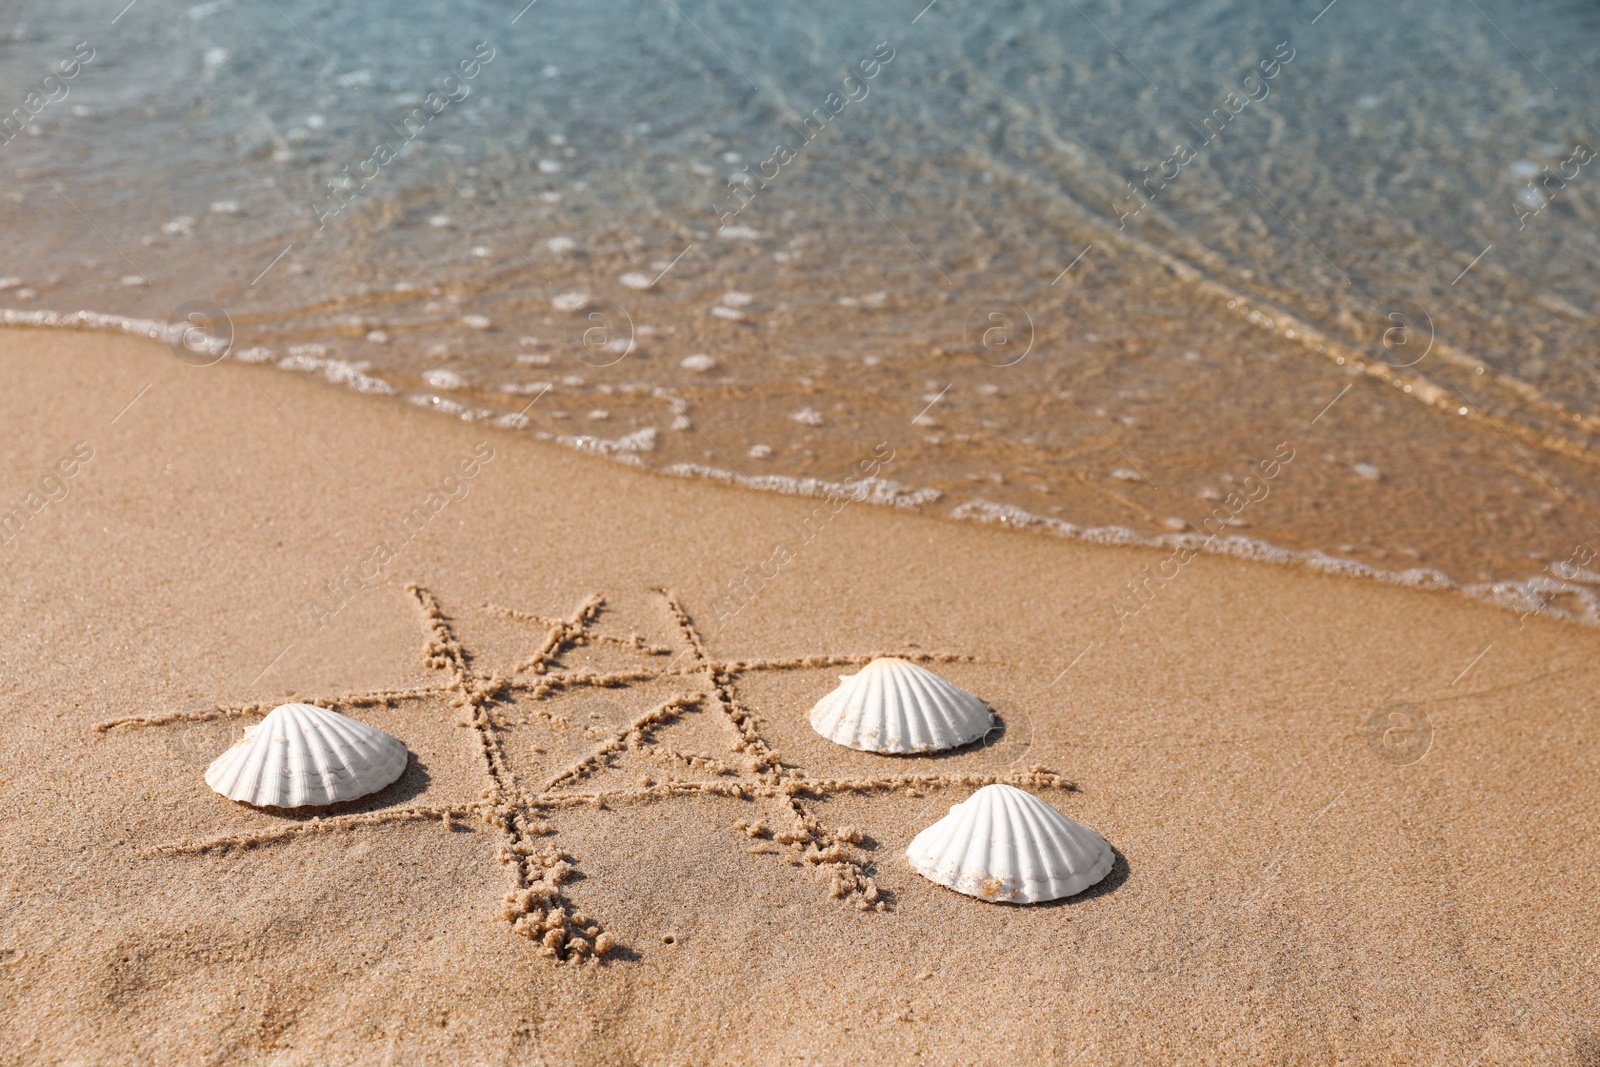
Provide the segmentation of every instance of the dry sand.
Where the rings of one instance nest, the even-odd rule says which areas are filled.
[[[858,505],[844,507],[735,614],[717,619],[730,580],[758,570],[818,502],[669,479],[255,367],[182,365],[162,347],[131,339],[12,331],[0,335],[5,506],[24,499],[50,468],[74,471],[5,546],[0,688],[0,1063],[491,1063],[1600,1063],[1594,695],[1600,633],[1458,598],[1213,557],[1198,558],[1120,631],[1106,603],[1155,553],[1058,541]],[[986,905],[923,881],[901,857],[910,838],[991,775],[1022,776],[1041,797],[1109,838],[1123,858],[1107,883],[1079,898],[1032,908]],[[201,776],[263,701],[418,689],[348,711],[401,737],[416,761],[395,787],[310,823],[309,816],[253,812],[210,793]],[[844,668],[801,661],[884,650],[955,654],[936,669],[990,700],[1007,726],[991,746],[932,759],[887,759],[840,749],[811,734],[805,713]],[[488,803],[523,818],[532,875],[561,856],[572,869],[558,891],[611,946],[602,964],[561,963],[502,914],[517,875]],[[474,476],[404,544],[392,526],[478,451]],[[1409,750],[1375,748],[1368,718],[1396,700],[1416,708]],[[372,580],[338,611],[311,611],[318,590],[365,565]],[[754,771],[775,757],[804,791],[786,798]],[[560,683],[569,670],[616,675],[613,687]],[[597,593],[605,603],[580,625],[555,626]],[[679,697],[678,703],[628,740],[629,724]],[[395,551],[381,571],[368,561],[379,540]],[[177,717],[96,730],[110,719]],[[1055,789],[1034,765],[1076,783]],[[938,780],[890,787],[893,774]]]

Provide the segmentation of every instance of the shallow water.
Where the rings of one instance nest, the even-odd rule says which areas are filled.
[[[706,2],[364,3],[25,0],[0,25],[0,107],[24,109],[0,147],[0,304],[20,323],[86,308],[113,319],[198,322],[230,353],[471,418],[493,420],[644,465],[792,490],[803,477],[839,484],[889,449],[878,497],[926,510],[1108,540],[1159,540],[1453,583],[1521,605],[1537,580],[1552,607],[1596,620],[1588,546],[1600,542],[1596,330],[1600,299],[1600,112],[1585,111],[1600,79],[1600,10],[1587,3],[1428,5],[1217,4],[818,3],[800,9]]]

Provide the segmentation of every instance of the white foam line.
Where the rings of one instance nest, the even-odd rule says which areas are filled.
[[[181,343],[191,351],[221,356],[227,352],[232,342],[220,338],[184,339],[190,328],[189,323],[175,323],[106,314],[82,310],[70,314],[46,310],[0,309],[0,325],[46,328],[83,329],[128,333],[146,337],[171,345]]]
[[[0,325],[49,328],[68,328],[102,330],[135,334],[166,343],[175,336],[180,338],[186,326],[173,326],[165,322],[84,311],[63,313],[47,310],[0,309]]]
[[[1004,525],[1092,543],[1164,549],[1183,549],[1255,561],[1304,566],[1321,573],[1360,578],[1419,589],[1456,591],[1520,613],[1537,614],[1600,627],[1600,597],[1593,588],[1541,575],[1517,581],[1509,580],[1461,584],[1440,571],[1424,567],[1392,572],[1316,549],[1296,550],[1237,535],[1221,538],[1189,533],[1147,537],[1121,526],[1085,527],[1056,518],[1036,515],[1014,506],[979,500],[958,505],[949,513],[952,518]],[[1569,594],[1582,605],[1581,611],[1568,611],[1554,605],[1549,598]]]
[[[1315,571],[1428,590],[1452,590],[1521,613],[1542,615],[1600,627],[1600,575],[1592,584],[1577,584],[1542,575],[1526,579],[1465,584],[1433,569],[1384,570],[1315,549],[1295,550],[1240,536],[1212,538],[1197,534],[1169,534],[1147,537],[1121,526],[1085,527],[1056,518],[1036,515],[1011,505],[976,500],[956,506],[947,514],[950,518],[1001,525],[1099,544],[1190,550],[1256,561],[1306,566]],[[840,497],[857,502],[915,510],[939,500],[943,493],[933,488],[915,489],[877,476],[850,483],[775,474],[750,476],[701,464],[681,463],[657,469],[671,476],[706,479],[760,491],[819,498]],[[87,329],[129,333],[168,343],[181,340],[184,325],[85,311],[62,313],[46,310],[0,309],[0,326]],[[655,431],[650,427],[612,442],[586,435],[555,435],[545,431],[530,431],[535,438],[632,466],[645,466],[639,454],[654,447]],[[292,354],[276,363],[285,370],[321,370],[330,381],[364,393],[394,393],[392,384],[361,373],[366,365]],[[433,394],[411,394],[407,400],[449,416],[519,430],[528,426],[528,416],[476,408]],[[242,362],[262,362],[273,358],[269,350],[258,348],[228,354]],[[1581,611],[1565,611],[1548,599],[1568,594],[1581,604]]]
[[[609,458],[635,466],[643,466],[643,462],[637,453],[653,451],[656,445],[657,432],[654,427],[647,427],[616,439],[605,439],[590,435],[557,435],[550,439],[562,445],[580,451]]]
[[[700,464],[680,463],[663,468],[664,473],[678,477],[699,478],[742,486],[746,488],[789,495],[824,498],[837,497],[856,502],[913,509],[938,500],[942,494],[932,488],[912,489],[896,482],[876,477],[865,478],[851,483],[837,483],[811,477],[795,477],[776,474],[751,476]]]

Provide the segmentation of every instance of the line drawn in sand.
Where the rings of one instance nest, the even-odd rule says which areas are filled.
[[[891,903],[870,875],[872,863],[858,848],[865,836],[853,826],[827,827],[812,812],[812,803],[835,795],[903,793],[913,796],[951,787],[979,787],[999,782],[1034,788],[1076,789],[1072,782],[1040,766],[989,774],[905,774],[848,778],[814,778],[783,759],[764,737],[737,692],[741,674],[863,665],[884,654],[918,662],[974,662],[969,655],[922,651],[719,661],[709,652],[692,617],[671,590],[656,589],[682,645],[677,650],[596,630],[605,600],[591,594],[564,620],[485,604],[496,615],[546,630],[541,643],[507,675],[477,671],[439,603],[427,589],[413,583],[404,587],[421,613],[425,630],[424,661],[441,679],[430,685],[297,699],[339,712],[443,697],[463,715],[481,753],[486,782],[477,803],[453,806],[407,806],[319,817],[271,829],[155,845],[156,854],[196,854],[241,849],[386,823],[427,822],[476,824],[502,837],[498,857],[513,873],[500,913],[516,933],[532,940],[543,956],[572,963],[596,963],[618,946],[615,939],[577,905],[563,888],[576,870],[577,859],[540,840],[556,832],[549,820],[563,810],[584,807],[600,809],[708,796],[742,799],[764,805],[768,817],[736,821],[731,830],[758,841],[746,852],[788,854],[791,864],[828,875],[830,895],[865,911],[887,911]],[[617,729],[600,732],[586,754],[536,785],[519,776],[507,759],[504,741],[520,726],[538,725],[583,730],[542,705],[547,696],[587,688],[626,689],[667,678],[699,687],[662,701]],[[728,758],[683,750],[660,742],[656,735],[691,712],[708,712],[722,721],[730,736]],[[110,720],[96,725],[96,732],[232,719],[260,719],[282,700]],[[609,672],[561,667],[562,654],[581,645],[619,645],[640,657],[645,666]],[[624,753],[638,754],[663,770],[625,789],[584,789],[584,784]],[[527,697],[535,719],[508,719],[512,699]]]

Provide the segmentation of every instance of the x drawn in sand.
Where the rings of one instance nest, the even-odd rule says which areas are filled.
[[[596,630],[604,599],[590,595],[568,619],[551,619],[503,608],[492,609],[509,618],[546,629],[542,642],[508,674],[479,672],[457,638],[451,622],[426,588],[406,586],[421,612],[428,637],[422,654],[440,680],[431,685],[298,699],[342,712],[442,698],[461,712],[481,752],[486,781],[477,802],[460,806],[409,806],[338,815],[197,842],[185,840],[156,847],[161,854],[202,853],[244,848],[382,823],[465,820],[503,837],[499,857],[514,873],[501,913],[516,932],[533,940],[545,956],[572,962],[596,962],[614,947],[616,941],[570,899],[563,888],[578,860],[542,840],[554,832],[549,820],[574,807],[608,808],[708,797],[740,798],[763,806],[766,816],[733,824],[735,833],[768,840],[752,851],[781,852],[828,877],[831,895],[866,911],[885,911],[890,904],[871,876],[871,862],[858,847],[864,836],[855,827],[825,827],[812,811],[813,802],[844,794],[921,793],[948,787],[977,787],[997,782],[1040,788],[1073,789],[1071,782],[1038,766],[1007,774],[892,775],[850,778],[814,778],[783,759],[763,737],[737,690],[740,677],[751,673],[863,665],[880,654],[721,661],[713,658],[692,618],[671,591],[657,591],[682,642],[679,652]],[[681,682],[685,690],[613,730],[586,731],[593,743],[585,755],[543,781],[529,781],[507,761],[506,743],[531,722],[507,717],[518,696],[527,699],[539,724],[571,732],[584,729],[549,710],[547,697],[584,688],[636,688],[663,681]],[[674,748],[659,739],[665,729],[691,713],[707,713],[723,721],[728,738],[728,758]],[[101,731],[223,719],[260,718],[277,702],[216,706],[207,710],[111,720],[95,727]],[[561,667],[562,654],[580,645],[621,645],[642,662],[636,669],[605,672]],[[635,754],[661,769],[625,789],[595,789],[590,782],[626,754]],[[911,651],[892,654],[919,662],[971,661],[959,654]]]

